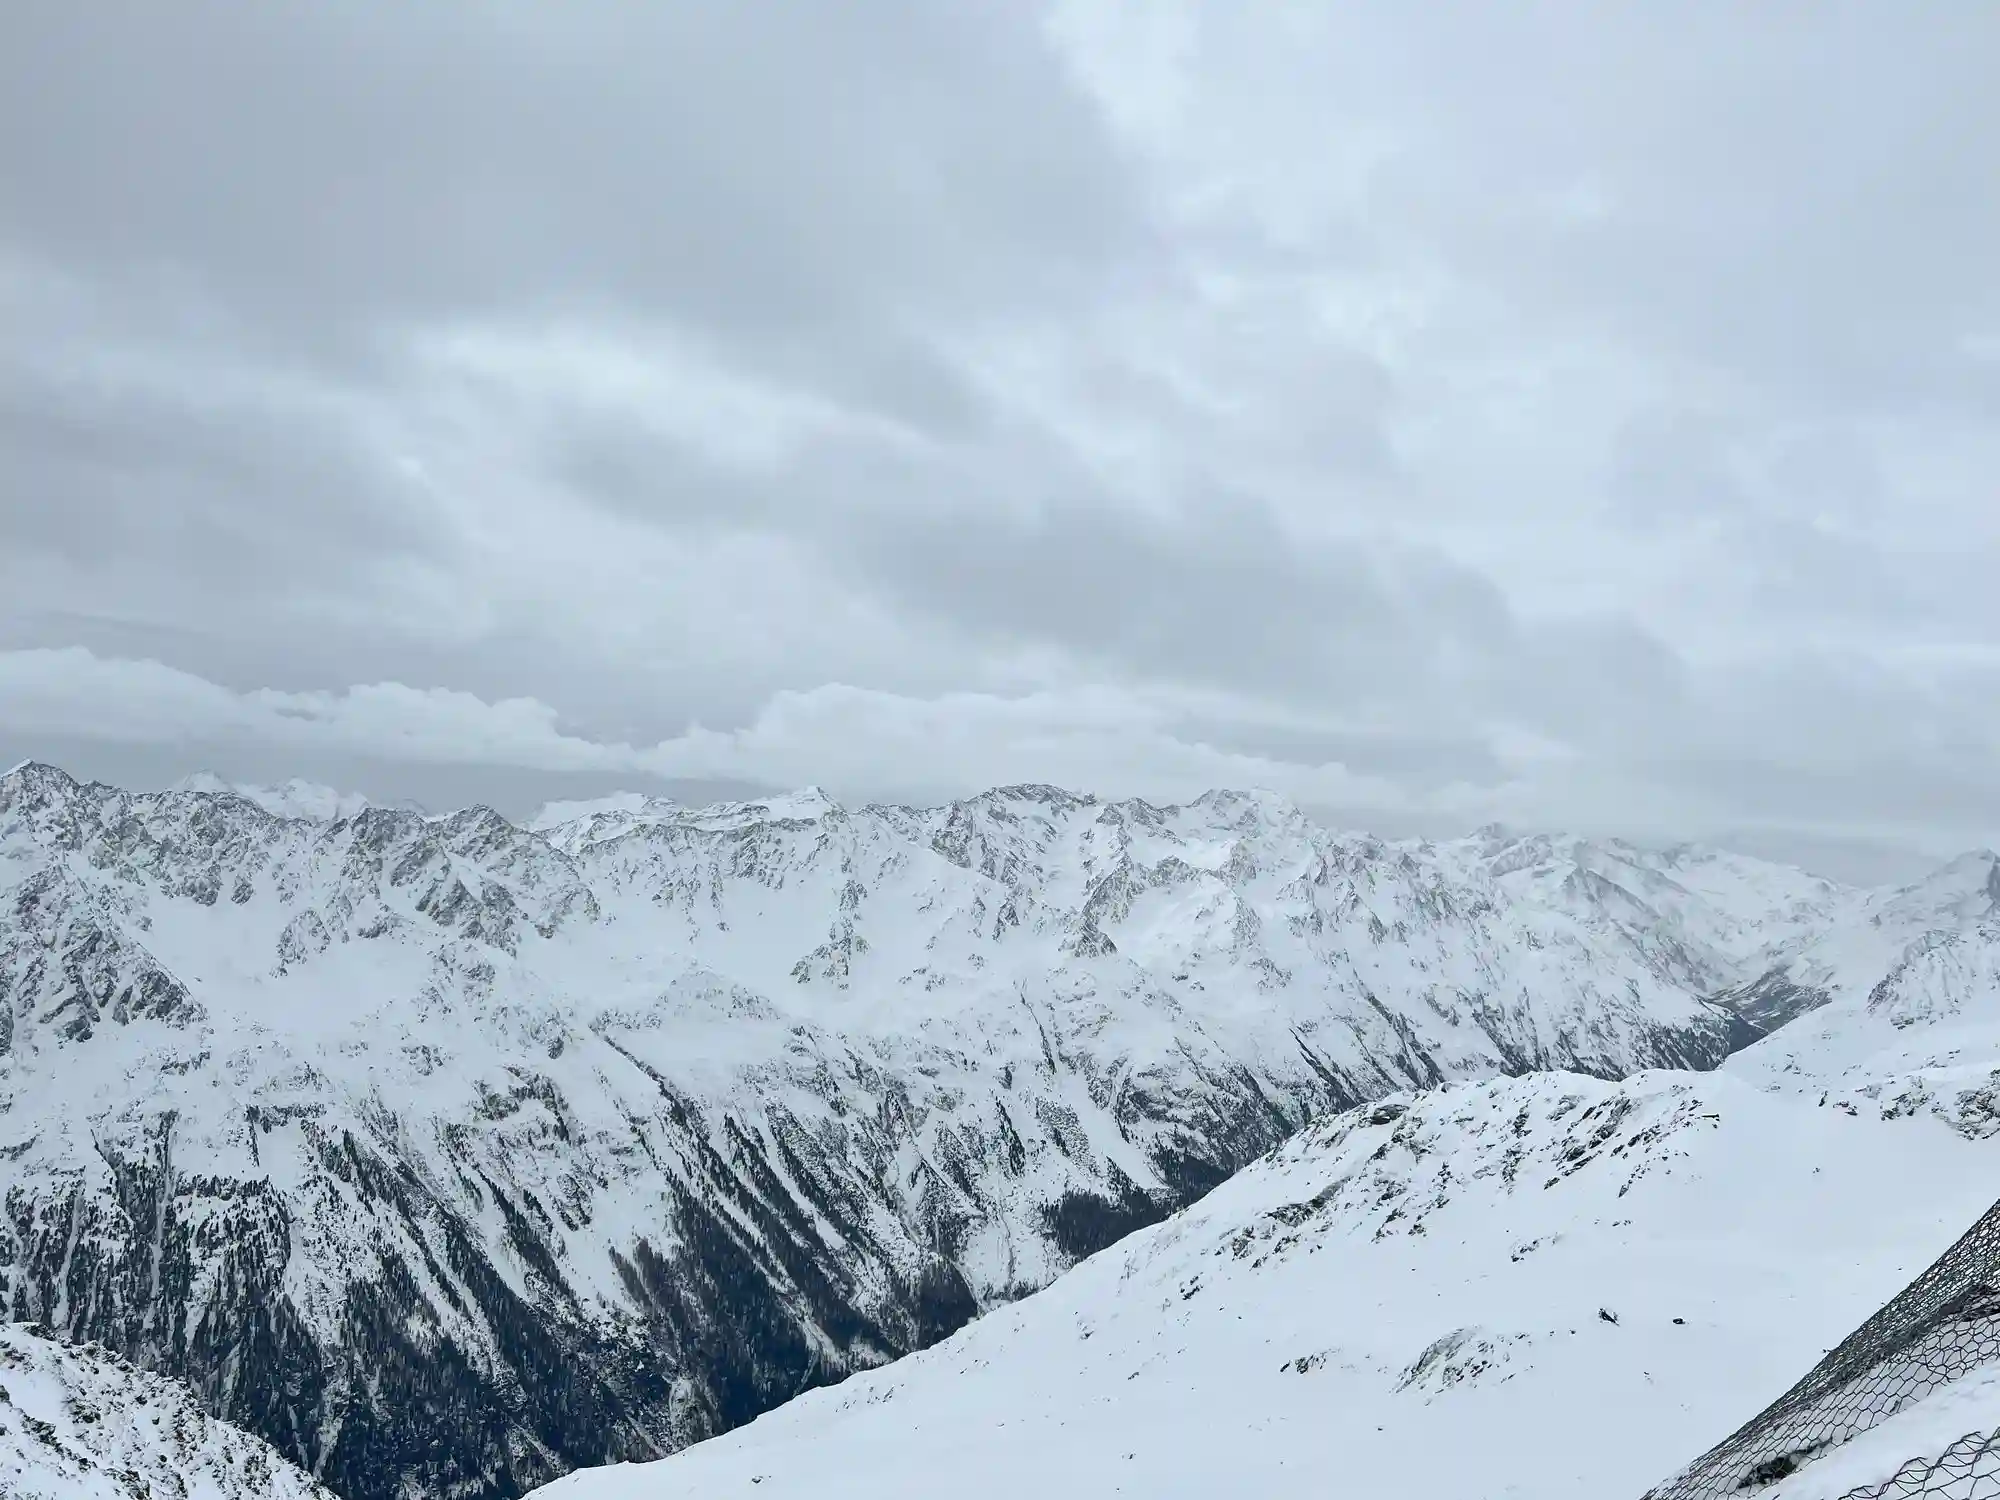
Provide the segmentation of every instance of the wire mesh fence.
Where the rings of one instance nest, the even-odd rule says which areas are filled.
[[[1648,1493],[1644,1500],[1722,1500],[1726,1497],[1752,1497],[1833,1448],[1967,1374],[2000,1361],[2000,1204],[1995,1205],[1926,1271],[1837,1346],[1783,1396],[1668,1482]],[[1993,1438],[1974,1434],[1932,1464],[1961,1463],[1959,1468],[1937,1468],[1935,1481],[1919,1473],[1911,1482],[1930,1488],[1899,1488],[1910,1469],[1888,1482],[1891,1488],[1859,1491],[1843,1500],[1880,1497],[2000,1497],[1993,1476],[2000,1473],[2000,1454]]]
[[[1966,1434],[1937,1457],[1914,1459],[1882,1484],[1852,1489],[1838,1500],[1938,1500],[2000,1500],[2000,1428],[1990,1432]]]

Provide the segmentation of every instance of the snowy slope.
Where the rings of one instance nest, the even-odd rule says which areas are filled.
[[[11,1500],[128,1500],[149,1496],[187,1500],[332,1500],[331,1493],[281,1458],[268,1444],[205,1414],[179,1384],[138,1370],[108,1351],[57,1344],[24,1325],[0,1325],[0,1494]]]
[[[1491,877],[1509,896],[1566,911],[1585,924],[1614,934],[1649,956],[1658,971],[1704,994],[1743,985],[1764,973],[1773,956],[1820,935],[1866,896],[1792,867],[1693,844],[1650,849],[1617,839],[1594,840],[1544,834],[1515,835],[1488,828],[1472,838],[1443,845],[1441,850]]]
[[[1739,1009],[1768,1030],[1823,1004],[1864,1004],[1876,987],[1901,967],[1935,946],[1964,944],[1963,952],[1988,947],[2000,937],[2000,856],[1981,850],[1963,854],[1914,884],[1855,893],[1836,903],[1831,920],[1771,948],[1762,958],[1761,973],[1730,996]]]
[[[1937,1500],[1984,1500],[2000,1488],[2000,1369],[1988,1368],[1924,1400],[1757,1494],[1756,1500],[1908,1500],[1931,1495]],[[1968,1481],[1975,1475],[1984,1480],[1981,1488],[1973,1489]]]
[[[1726,1500],[1730,1497],[1841,1493],[1851,1500],[1879,1500],[1883,1494],[1936,1496],[1936,1500],[1985,1500],[2000,1486],[2000,1236],[2000,1204],[1980,1217],[1928,1267],[1834,1346],[1779,1397],[1645,1495],[1642,1500]]]
[[[2000,1196],[1994,1096],[2000,1077],[2000,975],[1991,965],[1990,867],[1973,857],[1909,888],[1845,895],[1851,927],[1778,940],[1839,976],[1827,1004],[1702,1075],[1648,1073],[1615,1084],[1555,1074],[1461,1085],[1388,1099],[1318,1122],[1187,1210],[1088,1261],[1040,1294],[988,1316],[935,1349],[820,1392],[664,1462],[574,1476],[547,1491],[553,1500],[694,1496],[915,1496],[949,1485],[970,1500],[1042,1491],[1170,1496],[1308,1491],[1426,1498],[1639,1495],[1762,1409],[1945,1249]],[[1962,1469],[2000,1423],[1991,1370],[1979,1370],[1757,1494],[1823,1500],[1913,1477],[1943,1454]],[[1498,877],[1545,879],[1532,860]],[[2000,1453],[1976,1458],[2000,1479]]]
[[[1411,1500],[1636,1496],[1762,1406],[1953,1239],[1994,1197],[2000,1159],[1931,1118],[1864,1119],[1722,1075],[1651,1074],[1616,1084],[1558,1074],[1456,1087],[1380,1102],[1315,1125],[1190,1209],[1093,1258],[1045,1290],[896,1365],[808,1395],[744,1428],[661,1462],[574,1475],[545,1490],[550,1500],[667,1500],[681,1496],[897,1500],[949,1491],[970,1500],[1041,1493],[1181,1497],[1268,1493],[1391,1494]]]
[[[1729,1066],[1761,1086],[1827,1096],[1837,1107],[1891,1115],[1922,1111],[1940,1114],[1964,1132],[1983,1135],[2000,1131],[2000,858],[1984,852],[1958,858],[1919,884],[1868,895],[1855,915],[1788,953],[1780,972],[1824,997],[1819,1004]]]
[[[1650,1065],[1710,1065],[1752,1033],[1630,924],[1601,921],[1452,849],[1333,834],[1271,796],[1219,792],[1174,809],[1022,786],[934,809],[844,808],[817,792],[698,810],[643,797],[559,810],[530,830],[478,808],[436,818],[376,807],[338,818],[282,816],[227,790],[134,795],[30,764],[0,779],[0,1279],[7,1309],[186,1379],[207,1408],[265,1435],[345,1496],[518,1491],[576,1466],[668,1452],[843,1374],[905,1354],[1206,1190],[1320,1113],[1401,1089],[1554,1066],[1611,1077]],[[1806,876],[1746,870],[1661,914],[1721,964],[1743,945],[1723,917],[1738,892],[1750,922]]]

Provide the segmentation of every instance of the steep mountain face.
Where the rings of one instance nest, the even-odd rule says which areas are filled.
[[[2000,856],[1983,850],[1962,855],[1915,884],[1850,894],[1834,906],[1830,921],[1774,944],[1763,956],[1758,977],[1726,996],[1734,1008],[1767,1032],[1825,1004],[1868,1001],[1880,984],[1920,997],[1911,1004],[1930,1005],[1929,986],[1941,963],[1977,966],[1990,961],[1982,956],[2000,937]]]
[[[912,1500],[946,1491],[969,1500],[1010,1500],[1023,1494],[1140,1495],[1170,1500],[1241,1494],[1393,1495],[1411,1500],[1633,1500],[1767,1403],[1946,1247],[1994,1199],[1994,1145],[1966,1140],[1929,1116],[1856,1117],[1792,1093],[1765,1094],[1732,1075],[1654,1072],[1618,1083],[1545,1074],[1397,1095],[1315,1123],[1192,1207],[1085,1262],[1036,1295],[988,1315],[936,1347],[802,1399],[661,1462],[573,1474],[544,1490],[547,1500],[677,1500],[741,1494],[780,1500]],[[1938,1448],[1980,1423],[1960,1409]],[[1887,1473],[1928,1439],[1906,1433]]]
[[[1318,1114],[1400,1089],[1556,1066],[1608,1078],[1653,1065],[1710,1066],[1754,1033],[1729,1009],[1703,1001],[1683,960],[1455,850],[1333,835],[1271,797],[1218,793],[1177,809],[1014,787],[939,809],[843,809],[818,794],[699,810],[633,797],[566,809],[526,829],[479,808],[434,819],[389,808],[298,818],[214,788],[135,796],[31,764],[0,779],[0,1287],[10,1312],[186,1380],[205,1408],[258,1433],[343,1496],[508,1496],[575,1467],[664,1454],[840,1376],[917,1349],[1207,1190]],[[1687,953],[1732,951],[1686,910]]]
[[[1774,956],[1820,935],[1863,900],[1863,894],[1791,867],[1689,844],[1651,850],[1620,840],[1591,840],[1542,834],[1512,835],[1490,828],[1471,839],[1445,844],[1442,850],[1487,875],[1510,897],[1561,910],[1643,955],[1658,974],[1698,993],[1710,994],[1742,986],[1767,972]]]
[[[30,1325],[0,1325],[0,1493],[12,1500],[140,1500],[172,1496],[179,1500],[333,1500],[331,1493],[280,1457],[267,1443],[206,1414],[179,1383],[139,1370],[107,1350],[61,1344],[41,1336]]]
[[[1727,1065],[1762,1088],[1812,1095],[1838,1109],[1872,1115],[1934,1114],[1969,1136],[2000,1134],[2000,858],[1981,853],[1962,857],[1916,885],[1873,894],[1860,903],[1860,917],[1796,947],[1779,970],[1824,997],[1812,1009]]]

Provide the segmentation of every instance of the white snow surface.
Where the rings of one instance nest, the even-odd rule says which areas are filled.
[[[204,1413],[184,1386],[140,1370],[104,1350],[55,1342],[22,1325],[0,1324],[0,1494],[11,1500],[135,1500],[148,1496],[178,1500],[334,1500],[330,1493],[260,1440]]]
[[[1776,955],[1776,971],[1823,990],[1829,999],[1724,1065],[1763,1086],[1826,1096],[1843,1108],[1890,1114],[1933,1111],[1970,1134],[2000,1132],[2000,915],[2000,857],[1983,851],[1961,857],[1912,887],[1864,894],[1846,919]]]
[[[1567,911],[1642,948],[1704,990],[1720,990],[1762,971],[1774,956],[1826,930],[1830,920],[1866,899],[1866,895],[1789,866],[1689,843],[1652,849],[1621,840],[1483,830],[1478,836],[1441,845],[1442,852],[1487,875],[1509,894]]]
[[[1393,1495],[1402,1500],[1535,1500],[1638,1495],[1759,1410],[1940,1252],[1992,1201],[2000,1158],[1932,1118],[1859,1118],[1729,1076],[1651,1073],[1618,1084],[1559,1074],[1450,1087],[1362,1108],[1315,1125],[1186,1211],[1090,1259],[1039,1294],[988,1315],[938,1347],[816,1393],[663,1462],[578,1473],[547,1488],[548,1500],[649,1500],[757,1495],[758,1500],[1112,1494],[1170,1497],[1289,1493]],[[1934,1435],[1925,1427],[1887,1440],[1886,1476]],[[1945,1419],[1950,1439],[1996,1413],[1985,1397]]]

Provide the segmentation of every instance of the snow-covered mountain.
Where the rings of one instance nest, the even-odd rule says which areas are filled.
[[[1927,1263],[1991,1202],[2000,1173],[1993,1143],[1968,1140],[1932,1117],[1860,1118],[1791,1094],[1764,1094],[1736,1076],[1651,1073],[1618,1084],[1557,1074],[1461,1085],[1386,1099],[1315,1124],[1187,1210],[1090,1259],[1044,1290],[895,1365],[817,1392],[665,1461],[575,1474],[541,1492],[551,1500],[664,1500],[754,1493],[761,1500],[913,1500],[945,1490],[970,1500],[1037,1494],[1133,1495],[1177,1500],[1228,1494],[1396,1495],[1411,1500],[1633,1500],[1764,1405]]]
[[[1700,993],[1713,993],[1741,985],[1766,973],[1773,957],[1823,933],[1865,896],[1790,866],[1691,844],[1649,849],[1617,839],[1592,840],[1543,834],[1515,835],[1490,827],[1472,838],[1440,847],[1485,874],[1512,897],[1563,911],[1647,954],[1658,970]]]
[[[1605,855],[1572,843],[1519,858],[1498,844],[1400,845],[1326,831],[1271,796],[1219,792],[1174,809],[1021,786],[933,809],[840,807],[819,793],[697,810],[642,797],[561,810],[525,829],[481,808],[433,818],[385,808],[297,817],[214,787],[135,795],[31,764],[0,779],[0,1285],[10,1312],[186,1380],[207,1409],[257,1431],[344,1496],[513,1493],[578,1466],[664,1454],[847,1373],[920,1348],[1207,1190],[1320,1114],[1399,1090],[1554,1067],[1610,1078],[1652,1065],[1710,1066],[1755,1032],[1701,987],[1758,972],[1749,927],[1846,898],[1808,877],[1721,857]]]
[[[267,1443],[205,1413],[180,1383],[140,1370],[106,1349],[60,1344],[21,1324],[0,1324],[0,1494],[11,1500],[141,1500],[141,1496],[187,1500],[335,1500],[330,1492],[279,1456]]]
[[[1965,960],[2000,938],[2000,856],[1981,849],[1956,858],[1923,879],[1909,885],[1853,894],[1833,908],[1835,919],[1768,948],[1758,977],[1729,997],[1739,1010],[1768,1030],[1827,1003],[1862,1001],[1884,982],[1906,984],[1892,976],[1904,970],[1911,994],[1921,992],[1927,979],[1914,971],[1925,968],[1925,954],[1952,951]]]
[[[2000,857],[1984,851],[1961,857],[1912,886],[1866,894],[1846,920],[1786,950],[1770,974],[1810,991],[1816,1004],[1730,1066],[1765,1086],[1827,1096],[1841,1107],[1870,1111],[1938,1112],[1972,1134],[2000,1130],[2000,893]]]
[[[358,816],[370,803],[359,793],[344,793],[324,785],[294,777],[277,786],[265,786],[228,781],[212,772],[198,772],[178,782],[173,790],[241,798],[280,818],[328,820]]]
[[[1707,1074],[1650,1072],[1617,1083],[1549,1073],[1400,1094],[1318,1121],[1188,1209],[1090,1259],[1042,1291],[895,1365],[818,1392],[663,1462],[577,1474],[548,1487],[549,1500],[662,1500],[728,1494],[893,1500],[950,1490],[971,1500],[1044,1492],[1188,1497],[1273,1493],[1392,1494],[1418,1500],[1639,1496],[1763,1409],[1954,1242],[2000,1195],[2000,1126],[1969,1103],[2000,1069],[2000,987],[1987,985],[1903,1028],[1928,1031],[1929,1058],[1896,1057],[1900,1092],[1810,1082],[1814,1059],[1864,1057],[1896,1025],[1861,1002],[1816,1012],[1818,1048],[1786,1050],[1790,1031],[1768,1037]],[[1933,1467],[2000,1480],[2000,1339],[1989,1267],[1961,1361],[1924,1385],[1887,1369],[1876,1384],[1923,1398],[1850,1442],[1769,1467],[1765,1482],[1725,1486],[1754,1500],[1913,1495]]]

